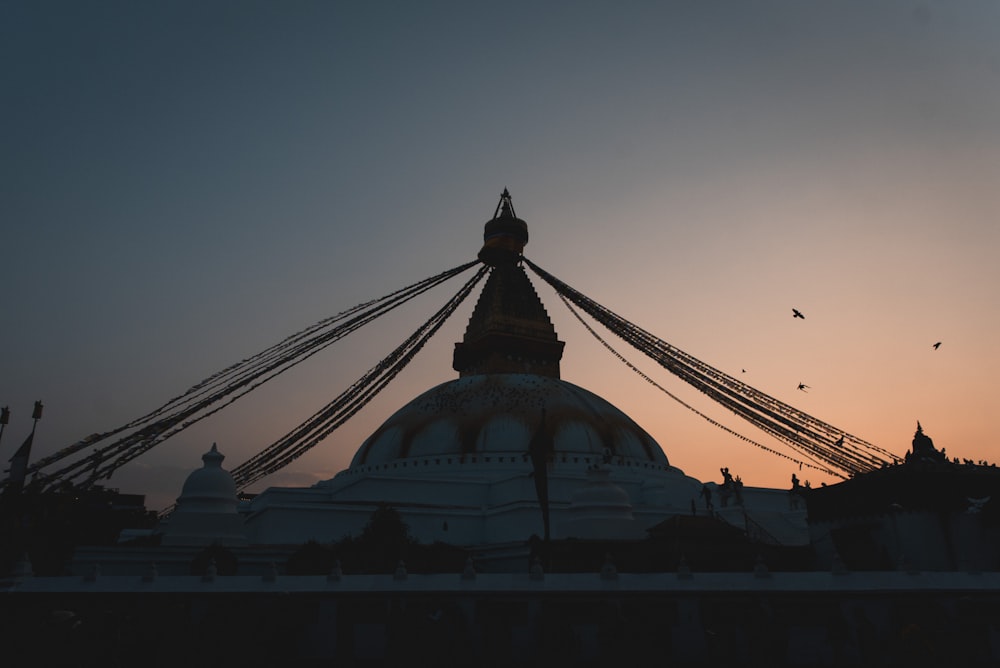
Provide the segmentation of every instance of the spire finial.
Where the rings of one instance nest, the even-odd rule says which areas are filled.
[[[502,217],[507,218],[516,218],[512,205],[512,198],[507,188],[505,187],[502,193],[494,214],[494,219]]]
[[[205,467],[221,467],[221,464],[225,457],[217,448],[217,444],[213,442],[211,449],[201,457]]]

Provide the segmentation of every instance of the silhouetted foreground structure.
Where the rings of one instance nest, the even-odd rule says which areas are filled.
[[[260,665],[267,657],[301,665],[400,666],[646,665],[699,666],[725,664],[781,666],[856,665],[921,666],[941,665],[996,666],[1000,623],[1000,575],[993,573],[772,573],[763,568],[751,573],[618,574],[611,569],[589,574],[488,574],[296,576],[166,576],[33,579],[1,597],[0,636],[11,665],[61,665],[228,666]]]
[[[32,486],[18,493],[7,493],[0,495],[0,534],[4,538],[0,543],[0,573],[9,573],[23,555],[29,554],[36,573],[47,575],[61,575],[69,572],[69,565],[75,550],[81,546],[114,546],[120,541],[123,529],[152,531],[157,523],[156,513],[145,508],[143,495],[121,493],[117,490],[99,487],[81,490],[70,487],[45,492]]]
[[[860,570],[890,570],[894,568],[914,568],[922,570],[994,571],[1000,569],[1000,469],[983,462],[949,461],[918,424],[910,450],[903,463],[858,476],[837,485],[803,491],[808,510],[810,542],[817,551],[820,567],[829,567],[835,559],[840,559],[850,568]]]

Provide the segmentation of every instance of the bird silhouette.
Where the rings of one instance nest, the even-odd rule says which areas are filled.
[[[805,319],[805,317],[798,309],[794,308],[793,309],[793,318],[796,318]]]
[[[932,347],[936,350],[938,349],[942,342],[939,341],[939,342],[934,343]]]
[[[797,387],[797,389],[802,391],[806,391],[810,386],[805,385],[805,384],[800,382]]]

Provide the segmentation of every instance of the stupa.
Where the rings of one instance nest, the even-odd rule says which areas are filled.
[[[310,488],[269,488],[254,498],[247,513],[247,535],[253,544],[297,544],[312,540],[326,542],[359,532],[380,502],[390,505],[400,513],[414,537],[423,542],[440,541],[467,547],[524,543],[529,537],[643,539],[647,529],[675,514],[689,512],[703,484],[671,465],[659,444],[629,416],[597,394],[561,378],[560,363],[564,346],[520,261],[529,236],[526,222],[515,215],[510,194],[505,189],[492,218],[486,223],[479,258],[491,269],[461,342],[456,344],[452,363],[459,377],[427,390],[394,413],[361,444],[347,469]]]
[[[175,509],[161,526],[158,532],[162,534],[162,545],[217,545],[237,546],[246,544],[242,519],[237,510],[238,501],[236,486],[231,474],[221,466],[225,457],[213,442],[210,450],[202,456],[203,467],[192,472],[185,481]]]

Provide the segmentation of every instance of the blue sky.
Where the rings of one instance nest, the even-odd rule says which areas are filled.
[[[746,367],[750,384],[900,455],[906,451],[917,420],[949,455],[992,458],[996,332],[1000,329],[997,182],[1000,163],[1000,6],[992,2],[729,2],[520,3],[10,2],[0,3],[0,219],[3,229],[0,403],[13,411],[0,451],[6,460],[27,433],[33,400],[46,402],[35,451],[42,455],[143,414],[209,375],[328,315],[474,258],[501,190],[508,186],[531,233],[527,256],[581,291],[700,359],[733,374]],[[110,484],[169,502],[212,442],[218,442],[231,468],[282,435],[351,383],[428,317],[450,294],[447,288],[328,351],[303,369],[158,448],[115,475]],[[607,357],[543,286],[537,287],[567,347],[562,377],[611,399],[655,436],[675,465],[704,480],[728,466],[749,484],[786,485],[791,468],[704,424]],[[270,483],[307,483],[339,471],[368,433],[409,398],[454,376],[449,357],[469,313],[462,310],[397,383],[330,439]],[[685,389],[665,374],[657,379],[683,396]],[[715,417],[756,438],[718,408]],[[808,315],[793,322],[793,305]]]

